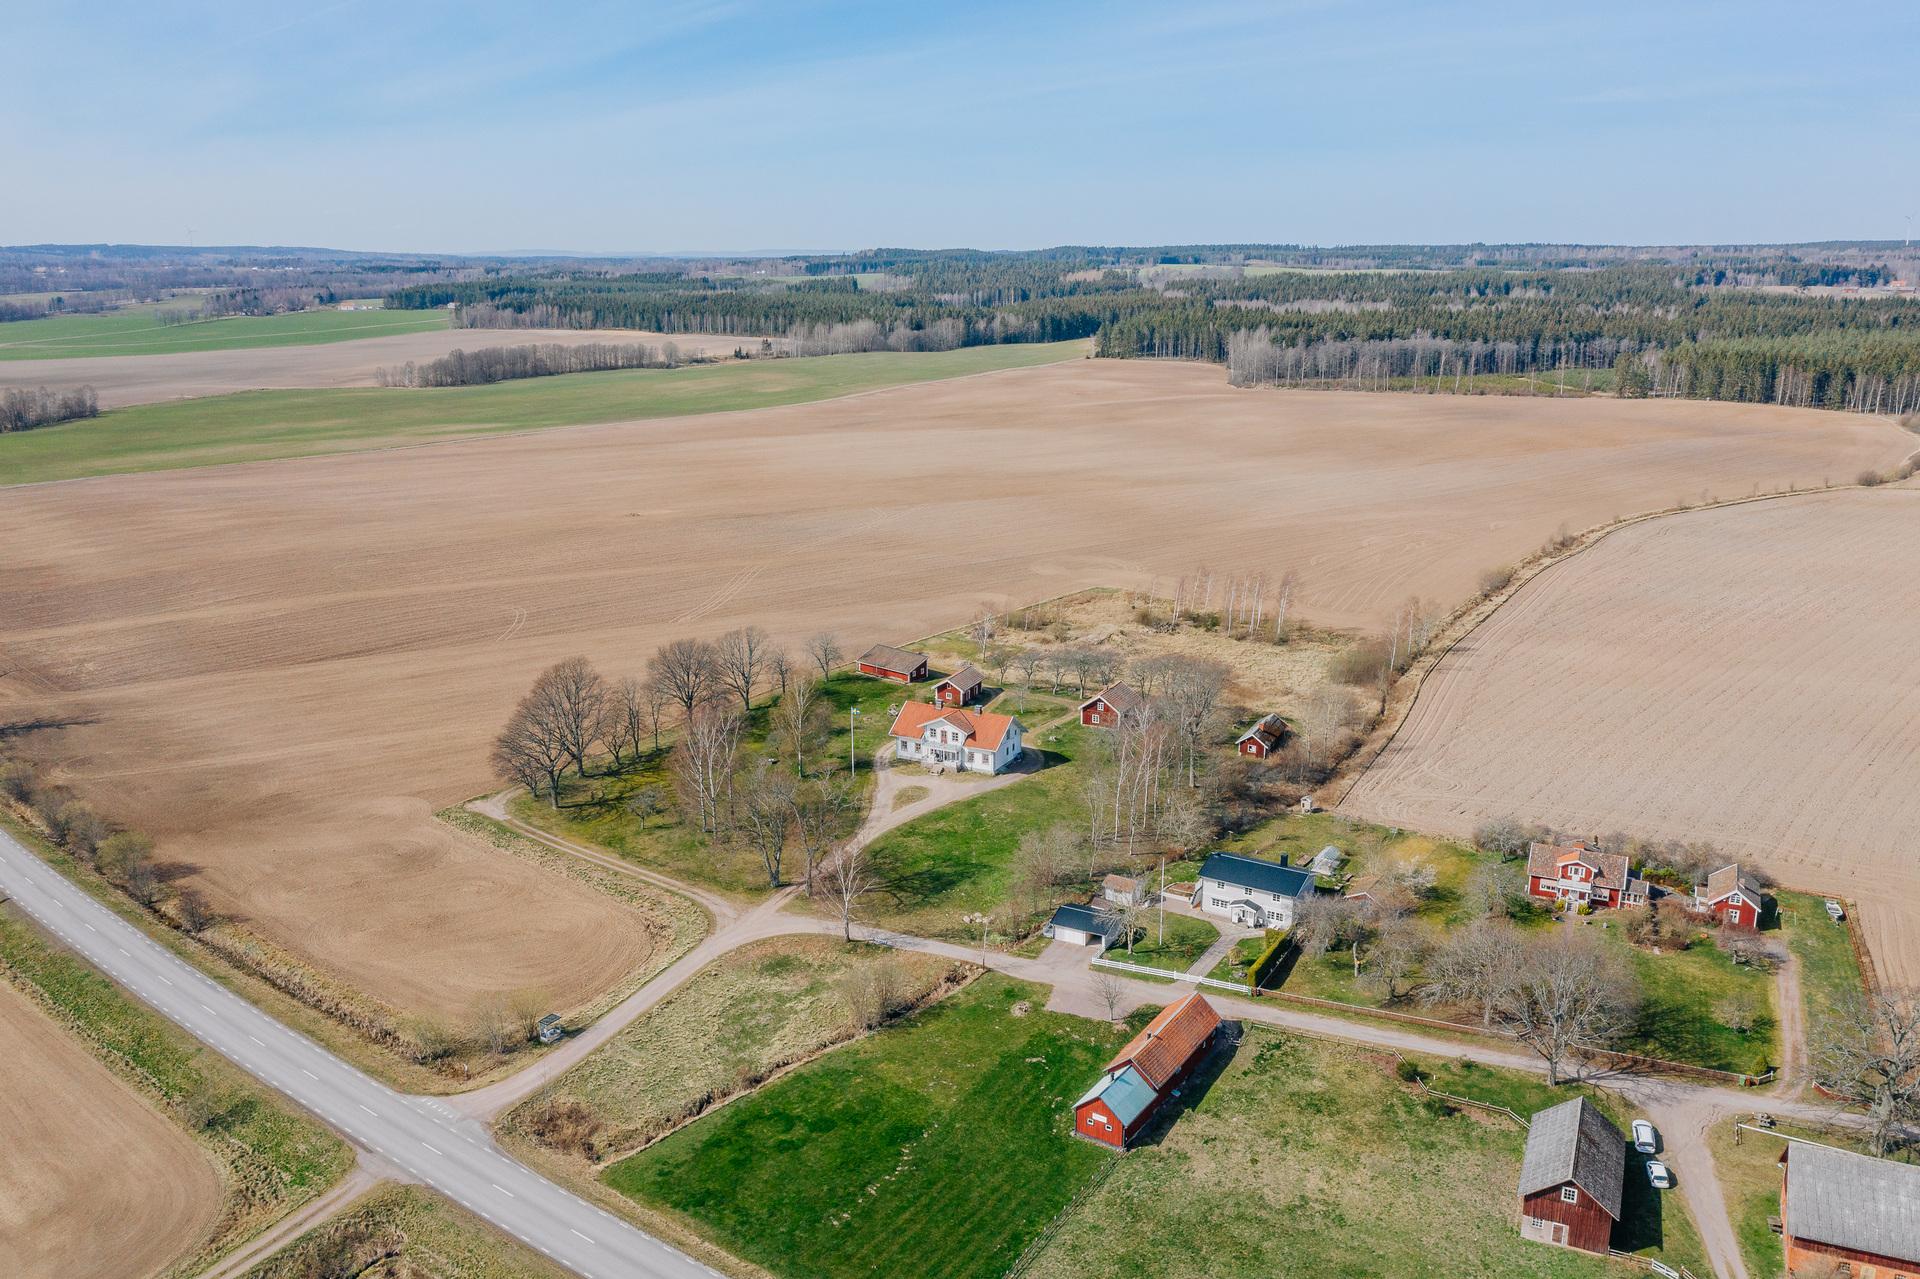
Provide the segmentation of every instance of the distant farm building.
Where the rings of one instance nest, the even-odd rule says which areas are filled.
[[[925,678],[927,674],[927,658],[923,654],[882,644],[874,646],[861,656],[857,664],[861,674],[904,684]]]
[[[965,705],[978,697],[984,684],[982,673],[970,664],[964,664],[959,670],[944,678],[934,685],[933,693],[936,701],[944,705]]]
[[[1103,945],[1118,934],[1121,924],[1113,914],[1090,906],[1077,904],[1065,904],[1058,907],[1043,929],[1044,936],[1078,945]]]
[[[1221,1030],[1222,1022],[1216,1010],[1199,993],[1192,993],[1167,1006],[1107,1064],[1100,1079],[1074,1104],[1075,1130],[1078,1135],[1116,1148],[1124,1148],[1200,1061]]]
[[[1534,842],[1529,845],[1528,880],[1530,896],[1602,908],[1647,904],[1650,892],[1645,880],[1633,875],[1627,855],[1603,852],[1591,842],[1582,840],[1562,845]]]
[[[1143,695],[1124,683],[1116,681],[1082,703],[1079,707],[1081,722],[1085,727],[1116,728],[1124,716],[1136,715],[1146,708],[1146,700]]]
[[[1292,925],[1298,899],[1314,892],[1314,876],[1304,869],[1287,864],[1227,853],[1212,853],[1203,862],[1192,904],[1205,913],[1226,917],[1243,926],[1257,928],[1286,928]]]
[[[1607,1255],[1614,1225],[1621,1219],[1627,1146],[1622,1133],[1583,1096],[1536,1113],[1531,1119],[1518,1186],[1522,1236],[1535,1241]]]
[[[1287,731],[1284,719],[1278,713],[1265,715],[1235,741],[1238,753],[1251,758],[1265,759],[1279,746]]]
[[[1920,1166],[1899,1163],[1796,1140],[1782,1154],[1781,1231],[1789,1273],[1851,1275],[1853,1279],[1900,1279],[1920,1273]]]
[[[891,728],[896,759],[962,772],[1000,773],[1021,757],[1023,726],[1014,717],[910,701],[902,706]]]
[[[1705,883],[1695,889],[1693,903],[1695,910],[1737,927],[1752,929],[1758,927],[1764,906],[1765,894],[1757,881],[1734,862],[1711,872]]]

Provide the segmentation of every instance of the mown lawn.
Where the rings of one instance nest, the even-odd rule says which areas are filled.
[[[1029,1272],[1033,1279],[1212,1279],[1227,1275],[1313,1276],[1317,1279],[1423,1279],[1431,1275],[1604,1279],[1618,1272],[1609,1261],[1521,1240],[1514,1221],[1514,1191],[1526,1134],[1508,1119],[1429,1103],[1393,1075],[1393,1058],[1252,1025],[1230,1060],[1197,1078],[1172,1127],[1124,1157],[1112,1175],[1072,1213]],[[1638,1202],[1630,1166],[1627,1210],[1635,1225],[1618,1243],[1706,1274],[1697,1235],[1676,1197]],[[1511,1105],[1523,1115],[1574,1095],[1511,1072],[1476,1067],[1469,1079],[1440,1074],[1440,1062],[1424,1062],[1439,1086]]]
[[[922,1279],[995,1279],[1111,1154],[1072,1136],[1071,1106],[1125,1034],[1102,1023],[1044,1012],[1045,989],[990,975],[905,1023],[833,1053],[679,1131],[608,1170],[611,1187],[649,1205],[677,1213],[703,1235],[736,1255],[791,1279],[847,1279],[911,1274]]]
[[[1221,937],[1220,929],[1209,922],[1170,912],[1164,914],[1165,940],[1159,938],[1162,915],[1150,911],[1142,929],[1137,935],[1130,955],[1123,943],[1116,943],[1108,953],[1112,958],[1173,972],[1184,973]]]
[[[915,1004],[957,970],[952,960],[831,938],[794,936],[755,943],[722,956],[541,1093],[517,1107],[501,1120],[501,1131],[517,1140],[531,1140],[532,1125],[550,1104],[580,1103],[604,1126],[596,1140],[598,1158],[617,1157],[714,1101],[753,1085],[774,1070],[859,1032],[843,983],[858,972],[884,968],[895,977],[898,997]]]
[[[0,328],[0,361],[168,353],[319,344],[447,328],[445,312],[312,310],[269,316],[242,316],[170,325],[158,323],[148,307],[91,314],[62,315],[10,323]],[[183,298],[172,309],[192,309],[197,301]]]
[[[172,469],[312,455],[514,431],[751,409],[807,402],[893,386],[1060,361],[1085,354],[1084,341],[1047,344],[1004,344],[930,353],[883,352],[695,366],[672,370],[627,370],[519,380],[478,387],[418,389],[362,388],[260,391],[115,409],[94,419],[0,436],[0,484],[20,484],[97,475]],[[337,313],[349,319],[382,313]]]
[[[870,921],[882,927],[932,937],[978,940],[978,928],[963,921],[965,914],[999,911],[996,929],[1004,931],[1017,922],[1005,917],[1013,895],[1013,861],[1022,836],[1064,822],[1080,825],[1082,775],[1072,761],[1092,744],[1076,722],[1047,735],[1048,742],[1029,741],[1029,750],[1039,750],[1048,765],[1040,772],[997,790],[938,809],[884,835],[869,847],[870,858],[884,886],[868,906]],[[1059,901],[1084,897],[1092,888],[1092,880],[1058,887]]]
[[[1729,1071],[1758,1074],[1779,1061],[1773,1000],[1773,974],[1735,964],[1703,933],[1685,950],[1668,949],[1658,955],[1627,943],[1618,925],[1604,930],[1625,951],[1640,983],[1641,1003],[1638,1020],[1620,1047],[1628,1051]],[[1743,1001],[1752,1012],[1753,1026],[1743,1033],[1723,1023],[1721,1009],[1726,1000]]]
[[[603,848],[636,863],[683,879],[751,897],[772,891],[760,856],[739,842],[709,840],[684,822],[673,797],[670,763],[671,740],[663,736],[661,747],[618,769],[565,779],[559,808],[550,807],[544,797],[520,793],[511,805],[512,815],[540,829]],[[891,721],[888,709],[906,700],[929,700],[932,680],[906,687],[840,671],[823,683],[821,702],[828,709],[830,731],[808,763],[810,773],[843,772],[849,767],[849,722],[854,726],[852,745],[863,793],[871,788],[873,752],[887,739]],[[768,736],[774,699],[754,707],[742,740],[743,758],[756,759],[769,755]],[[804,869],[796,862],[785,867],[783,877],[790,881]]]
[[[1820,896],[1782,891],[1775,894],[1784,940],[1799,962],[1803,1013],[1809,1045],[1820,1044],[1831,1028],[1833,1013],[1857,1004],[1865,997],[1865,985],[1851,937],[1852,919],[1838,923],[1829,919]]]
[[[0,906],[0,980],[10,980],[79,1039],[106,1067],[143,1094],[193,1138],[221,1168],[226,1197],[218,1228],[197,1254],[180,1260],[175,1272],[190,1274],[334,1184],[353,1165],[351,1150],[334,1135],[123,992],[116,984],[67,950],[56,946],[11,906]]]

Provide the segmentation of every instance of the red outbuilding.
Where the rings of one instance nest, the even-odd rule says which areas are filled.
[[[1764,893],[1756,880],[1742,870],[1738,863],[1732,863],[1711,872],[1704,885],[1695,888],[1693,904],[1695,912],[1710,915],[1719,921],[1739,928],[1754,929],[1758,927],[1764,907]]]
[[[1119,725],[1123,716],[1135,714],[1145,709],[1146,703],[1144,696],[1124,683],[1115,681],[1081,704],[1079,709],[1082,724],[1089,727],[1112,728]]]
[[[1109,1062],[1100,1079],[1074,1104],[1076,1135],[1120,1149],[1143,1128],[1156,1110],[1201,1060],[1219,1032],[1223,1022],[1215,1009],[1197,991],[1167,1006]]]
[[[905,684],[925,678],[927,674],[927,658],[923,654],[882,644],[874,646],[861,656],[858,662],[858,669],[864,675]]]
[[[1236,740],[1236,748],[1243,756],[1264,759],[1281,743],[1287,730],[1284,719],[1275,712],[1262,717],[1259,721]]]
[[[1521,1233],[1524,1238],[1607,1256],[1614,1226],[1621,1219],[1627,1146],[1620,1130],[1583,1096],[1535,1113],[1530,1122],[1519,1182]]]
[[[978,697],[984,685],[984,679],[981,673],[970,664],[963,664],[961,668],[933,685],[934,700],[944,706],[964,705]]]

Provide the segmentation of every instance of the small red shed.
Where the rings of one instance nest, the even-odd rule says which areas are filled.
[[[1275,712],[1262,717],[1259,721],[1236,740],[1236,748],[1243,756],[1264,759],[1279,745],[1286,733],[1285,720]]]
[[[1118,726],[1123,716],[1136,713],[1145,708],[1146,700],[1141,694],[1124,683],[1116,681],[1082,703],[1079,708],[1082,725],[1090,727],[1110,728]]]
[[[1627,1145],[1619,1129],[1585,1098],[1581,1096],[1532,1115],[1519,1180],[1521,1235],[1529,1240],[1608,1255],[1613,1227],[1621,1218]]]
[[[1694,891],[1694,909],[1732,926],[1757,930],[1764,908],[1764,891],[1752,876],[1742,871],[1738,863],[1732,863],[1711,872],[1704,884]]]
[[[882,644],[874,646],[861,656],[858,662],[858,669],[864,675],[906,684],[927,676],[927,657],[919,653]]]
[[[960,669],[936,683],[933,690],[935,701],[942,705],[951,706],[964,705],[978,697],[984,685],[984,676],[970,664],[963,664]]]

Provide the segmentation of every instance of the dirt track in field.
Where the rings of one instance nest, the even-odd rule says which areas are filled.
[[[451,329],[306,345],[158,354],[13,361],[0,361],[0,389],[50,387],[58,390],[93,385],[103,410],[156,401],[216,395],[248,390],[375,386],[377,369],[436,359],[457,348],[467,350],[534,344],[644,343],[655,347],[674,342],[684,356],[707,355],[727,359],[741,344],[757,347],[759,339],[619,330]]]
[[[537,985],[563,1006],[605,988],[641,955],[603,899],[443,829],[428,814],[489,787],[487,741],[541,666],[583,652],[613,676],[638,672],[661,641],[756,622],[788,642],[834,627],[850,646],[922,635],[960,623],[983,598],[1024,602],[1099,583],[1126,586],[1188,570],[1301,572],[1303,612],[1325,623],[1371,625],[1411,594],[1449,602],[1470,593],[1482,569],[1529,552],[1563,523],[1576,528],[1706,491],[1724,495],[1890,464],[1912,439],[1891,425],[1839,414],[1705,404],[1232,391],[1214,366],[1078,361],[750,413],[561,430],[392,451],[11,489],[0,504],[0,540],[15,562],[0,584],[1,710],[82,721],[31,740],[73,785],[160,838],[164,855],[194,864],[214,899],[313,961],[405,1009],[461,1012],[481,993]]]
[[[1850,894],[1883,979],[1895,984],[1920,983],[1920,864],[1913,851],[1920,820],[1920,671],[1912,648],[1920,610],[1920,491],[1887,489],[1811,495],[1667,517],[1626,528],[1536,579],[1436,666],[1404,728],[1341,805],[1361,816],[1461,834],[1486,817],[1508,813],[1578,831],[1711,841],[1730,856],[1753,858],[1793,885]]]
[[[125,1279],[157,1273],[197,1244],[211,1229],[222,1199],[216,1170],[188,1138],[100,1064],[13,987],[0,980],[0,1165],[0,1269],[11,1279]]]

